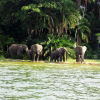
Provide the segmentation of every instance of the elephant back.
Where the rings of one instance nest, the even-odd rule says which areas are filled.
[[[28,50],[28,46],[24,44],[18,44],[18,46],[19,50],[23,52],[27,52]]]
[[[57,49],[61,55],[65,53],[67,53],[67,49],[64,47],[59,47],[61,48],[57,48]]]
[[[8,49],[8,53],[16,53],[17,52],[18,44],[12,44]]]
[[[16,49],[18,46],[18,44],[13,44],[8,48],[11,49]]]

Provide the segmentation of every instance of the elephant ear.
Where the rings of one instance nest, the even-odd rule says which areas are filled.
[[[87,47],[85,46],[81,47],[83,48],[83,52],[85,53],[87,49]]]

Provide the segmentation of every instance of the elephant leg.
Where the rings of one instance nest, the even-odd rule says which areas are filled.
[[[53,58],[51,56],[50,61],[51,62],[53,62]]]
[[[80,59],[81,63],[83,62],[82,59],[82,55],[80,55]]]
[[[76,57],[76,62],[79,62],[80,60],[80,56],[77,52]]]
[[[34,57],[34,61],[37,61],[37,54],[35,54]]]
[[[54,60],[55,62],[59,62],[59,57],[55,56]]]
[[[15,58],[15,54],[11,53],[10,52],[10,57],[14,59]]]
[[[35,58],[36,54],[33,54],[32,56],[32,60],[35,61]]]
[[[51,60],[50,58],[50,62],[53,62],[52,58]]]
[[[65,62],[65,56],[63,54],[63,62]]]
[[[40,55],[36,54],[36,61],[39,61],[39,56]]]
[[[84,55],[82,55],[82,60],[84,63]]]
[[[59,62],[60,61],[60,57],[57,57],[57,62]]]
[[[81,59],[81,63],[84,62],[84,55],[81,55],[80,57]]]
[[[62,61],[62,56],[59,57],[60,61],[61,63]]]
[[[37,55],[37,61],[39,61],[39,55]]]
[[[22,59],[23,57],[21,54],[19,55],[17,55],[19,59]]]
[[[58,58],[54,58],[55,63],[57,59]]]

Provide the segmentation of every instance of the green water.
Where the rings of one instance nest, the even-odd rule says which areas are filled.
[[[93,65],[77,64],[62,64],[46,63],[42,63],[24,62],[0,62],[0,100],[100,100],[100,66]]]

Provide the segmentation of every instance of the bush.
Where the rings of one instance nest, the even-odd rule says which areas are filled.
[[[91,46],[87,44],[84,44],[87,46],[86,57],[88,59],[98,59],[99,51],[100,50],[95,49],[97,50],[93,50]]]
[[[7,56],[7,50],[10,44],[11,45],[13,43],[15,43],[13,38],[6,35],[7,36],[3,35],[0,35],[0,54],[5,56],[6,58]]]
[[[0,60],[5,60],[5,57],[2,55],[0,55]]]
[[[75,58],[75,53],[74,48],[75,44],[75,40],[71,38],[66,35],[63,35],[60,37],[57,35],[48,34],[47,36],[47,40],[41,43],[44,47],[44,53],[43,54],[45,58],[48,58],[50,56],[51,52],[55,50],[57,48],[62,47],[66,47],[68,51],[68,55],[73,58]]]

